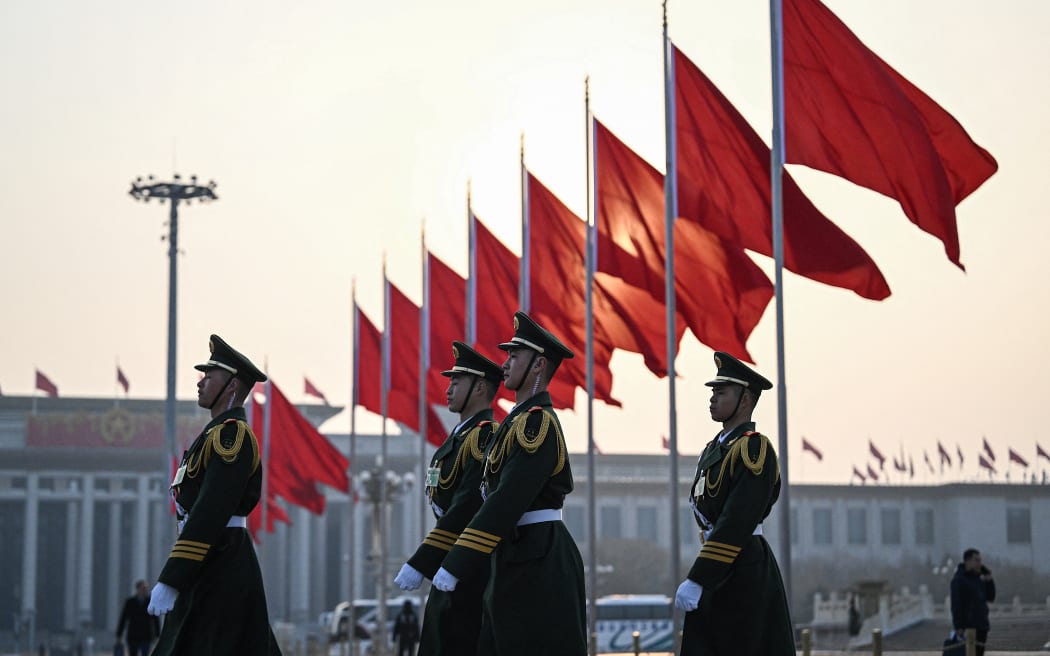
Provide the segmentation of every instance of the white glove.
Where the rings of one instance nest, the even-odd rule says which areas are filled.
[[[164,583],[158,582],[153,588],[151,592],[148,608],[148,614],[156,616],[161,616],[172,610],[179,591]]]
[[[402,590],[409,591],[418,589],[422,585],[423,574],[410,565],[406,563],[400,570],[394,581]]]
[[[435,575],[433,579],[433,585],[438,589],[445,592],[449,592],[453,591],[458,583],[458,578],[453,575],[444,568],[442,566]]]
[[[688,578],[681,583],[677,590],[675,600],[675,606],[679,609],[687,612],[695,610],[698,606],[703,590],[702,586]]]

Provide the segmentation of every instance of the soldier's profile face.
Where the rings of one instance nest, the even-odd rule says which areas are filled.
[[[531,350],[522,348],[510,348],[507,352],[507,357],[502,366],[504,384],[508,390],[515,391],[520,388],[528,372],[527,369],[531,359],[529,356]]]
[[[459,374],[452,374],[449,380],[449,384],[446,393],[447,406],[449,410],[454,413],[460,412],[465,406],[470,388],[470,376]]]
[[[198,394],[198,406],[207,408],[212,405],[216,397],[223,389],[230,374],[219,368],[215,367],[205,372],[197,384]]]
[[[732,415],[737,406],[738,399],[739,395],[743,393],[743,389],[736,385],[718,385],[712,387],[709,408],[712,420],[719,422],[723,422],[729,419]]]

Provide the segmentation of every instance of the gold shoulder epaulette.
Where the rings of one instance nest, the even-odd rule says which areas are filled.
[[[520,415],[513,420],[510,433],[524,451],[530,455],[536,453],[543,444],[552,427],[558,444],[558,463],[550,476],[558,474],[564,468],[566,446],[557,421],[553,419],[552,413],[546,411],[540,406],[534,406],[526,412]],[[529,424],[538,411],[540,415],[539,424],[534,431],[529,429]]]
[[[219,456],[222,460],[228,464],[235,462],[240,452],[246,436],[249,440],[252,448],[253,456],[252,473],[260,465],[260,459],[258,443],[247,422],[235,419],[229,419],[209,430],[204,448],[203,465],[207,466],[212,452]],[[236,424],[236,430],[232,437],[228,436],[223,440],[223,430],[231,423]]]
[[[760,433],[749,431],[737,438],[729,448],[728,452],[722,461],[716,476],[707,478],[707,494],[712,497],[717,496],[727,465],[729,470],[729,478],[733,477],[738,459],[751,474],[757,476],[763,472],[770,445],[768,438]],[[757,447],[758,452],[755,457],[751,456],[751,439],[759,440]],[[779,481],[779,469],[777,469],[776,476]],[[775,454],[773,459],[775,467]]]

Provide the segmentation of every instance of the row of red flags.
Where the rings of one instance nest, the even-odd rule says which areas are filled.
[[[912,223],[943,241],[949,260],[961,266],[954,207],[996,171],[996,161],[970,138],[955,119],[863,45],[842,22],[816,0],[785,0],[784,23],[787,160],[826,171],[897,199]],[[713,83],[680,50],[672,49],[678,217],[674,230],[677,343],[687,326],[703,344],[751,360],[745,343],[773,295],[773,285],[744,251],[772,255],[769,148]],[[666,327],[662,318],[665,283],[664,177],[595,118],[592,122],[597,261],[594,288],[595,398],[616,406],[608,364],[614,348],[639,353],[653,374],[666,375]],[[475,228],[473,279],[477,282],[476,347],[496,360],[493,346],[509,336],[511,314],[522,305],[579,353],[586,339],[584,312],[586,225],[528,170],[523,170],[523,205],[528,213],[521,252],[528,253],[529,298],[519,299],[520,259],[467,209]],[[783,185],[785,266],[803,276],[879,301],[891,292],[876,264],[857,243],[822,214],[785,172]],[[387,415],[418,431],[420,307],[386,280],[390,354]],[[427,404],[442,404],[444,385],[436,374],[446,363],[449,342],[464,338],[467,280],[428,251],[425,297],[442,300],[428,307],[430,367],[427,373]],[[355,305],[360,344],[357,355],[358,403],[375,412],[380,412],[381,332]],[[583,358],[567,361],[551,392],[557,406],[572,407],[576,387],[586,386]],[[437,422],[427,421],[429,439],[437,444],[445,438]]]
[[[886,458],[873,442],[869,440],[869,453],[878,463],[878,472],[870,463],[866,465],[866,474],[854,465],[852,475],[863,481],[869,479],[875,481],[879,480],[879,471],[884,472]],[[978,466],[992,474],[998,474],[995,466],[996,456],[986,438],[982,438],[982,447],[978,455]],[[915,474],[914,463],[910,455],[906,463],[903,453],[900,458],[892,457],[893,468],[900,473],[906,473],[913,478]],[[942,443],[938,440],[937,447],[941,470],[952,465],[952,457]],[[1008,463],[1015,463],[1025,468],[1029,467],[1029,461],[1012,447],[1008,447]],[[1039,444],[1035,443],[1036,459],[1044,458],[1050,462],[1050,453]],[[924,461],[930,473],[935,473],[935,468],[928,452],[924,452]],[[960,469],[964,463],[964,456],[961,447],[957,445],[956,452],[956,460]],[[817,451],[803,439],[803,449]]]

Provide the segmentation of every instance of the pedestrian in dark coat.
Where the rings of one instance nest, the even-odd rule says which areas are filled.
[[[262,474],[258,442],[247,423],[243,404],[255,383],[266,381],[266,376],[245,357],[214,334],[209,343],[211,355],[208,361],[195,367],[205,374],[198,383],[198,405],[211,411],[211,419],[183,457],[171,487],[177,510],[179,535],[151,594],[150,614],[167,616],[153,656],[245,655],[266,656],[281,654],[270,626],[262,576],[250,534],[246,531],[247,516],[260,500]]]
[[[414,656],[416,644],[419,640],[420,635],[419,620],[411,601],[407,600],[403,602],[402,609],[395,619],[392,630],[392,637],[397,643],[397,656]]]
[[[976,629],[977,651],[978,656],[983,656],[985,644],[990,628],[988,603],[995,601],[996,591],[994,580],[989,569],[983,565],[980,552],[976,549],[966,549],[963,555],[963,562],[959,564],[950,584],[950,592],[953,635],[954,639],[962,639],[966,629],[971,628]]]
[[[484,451],[494,428],[492,404],[502,380],[502,371],[499,365],[457,340],[453,345],[454,366],[442,374],[450,379],[447,395],[448,410],[459,415],[460,422],[433,455],[425,483],[427,495],[437,523],[397,575],[395,582],[403,591],[416,590],[425,578],[433,579],[443,560],[482,504],[480,491]],[[478,575],[464,580],[451,592],[431,588],[424,612],[418,656],[457,656],[476,653],[482,617],[481,602],[489,572],[481,570]]]
[[[135,585],[136,594],[127,598],[123,606],[116,631],[117,642],[123,640],[127,646],[129,656],[147,656],[152,642],[160,634],[160,625],[157,617],[151,616],[148,612],[148,607],[150,600],[149,589],[145,580],[138,580]]]
[[[561,427],[546,388],[561,361],[574,353],[523,312],[515,313],[515,335],[509,342],[498,345],[509,354],[502,368],[505,387],[515,392],[516,405],[492,437],[486,453],[482,507],[460,535],[433,580],[434,586],[445,591],[455,590],[458,583],[488,569],[489,579],[482,601],[483,616],[477,654],[488,656],[584,656],[587,650],[583,564],[575,542],[560,518],[565,497],[574,487]]]
[[[689,497],[700,532],[701,549],[690,571],[676,592],[676,606],[685,612],[681,652],[683,656],[782,656],[795,653],[794,638],[787,598],[776,559],[762,534],[762,523],[779,496],[780,481],[777,457],[769,439],[756,431],[751,416],[762,391],[773,387],[769,381],[726,352],[716,352],[714,358],[718,374],[706,384],[712,388],[710,411],[712,419],[723,424],[723,430],[703,449]]]

